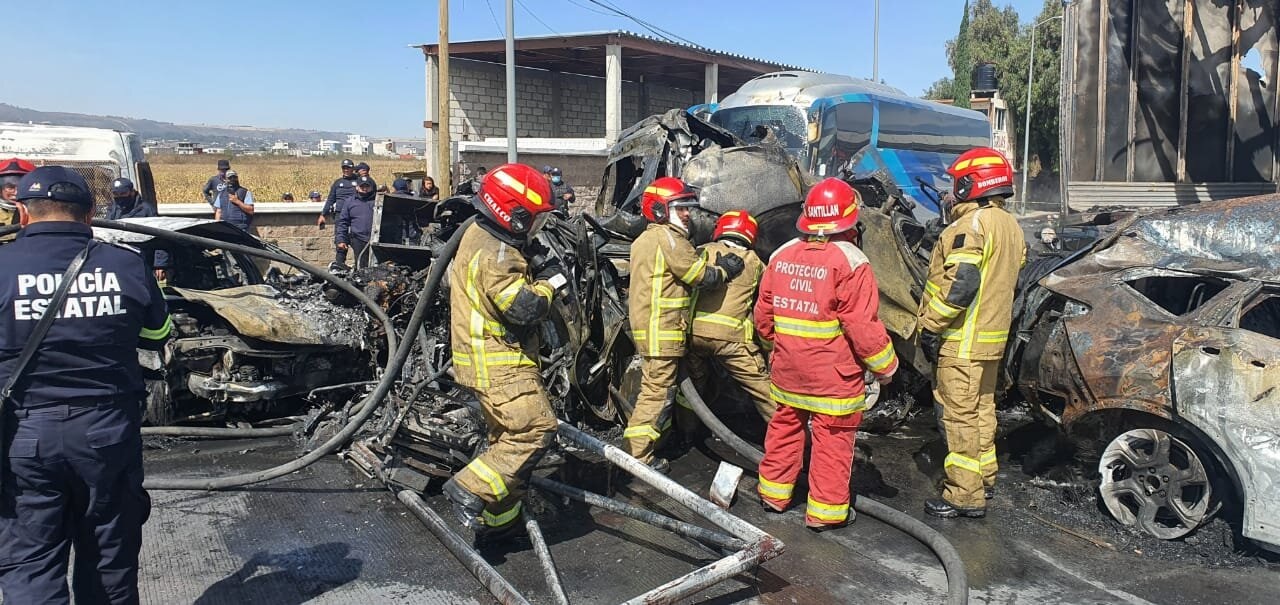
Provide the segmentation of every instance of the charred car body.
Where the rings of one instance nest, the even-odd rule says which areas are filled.
[[[1035,240],[1044,219],[1023,220],[1024,231],[1033,243],[1018,288],[1012,339],[1003,363],[1001,390],[1021,396],[1046,418],[1062,427],[1098,467],[1102,500],[1117,520],[1163,539],[1182,537],[1210,519],[1225,503],[1240,502],[1243,535],[1275,548],[1280,544],[1280,371],[1280,227],[1274,218],[1280,210],[1280,198],[1272,196],[1189,207],[1143,215],[1106,211],[1054,222],[1061,245],[1050,250]],[[694,221],[694,238],[705,238],[715,214],[742,207],[761,217],[762,255],[795,235],[794,223],[805,186],[804,177],[765,145],[749,146],[693,116],[674,112],[644,120],[626,133],[612,152],[597,211],[619,210],[607,225],[630,236],[643,227],[635,208],[640,188],[655,176],[681,176],[704,187],[706,216]],[[891,179],[876,175],[851,181],[866,203],[860,215],[861,246],[875,270],[881,297],[880,314],[900,354],[920,376],[932,377],[932,369],[913,346],[917,310],[939,225],[924,222]],[[878,412],[901,417],[905,409]]]

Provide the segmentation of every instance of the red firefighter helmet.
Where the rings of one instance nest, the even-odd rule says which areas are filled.
[[[810,190],[805,200],[802,213],[797,222],[797,229],[804,233],[822,236],[840,233],[853,229],[857,222],[861,203],[858,193],[846,182],[834,177],[828,177],[817,184]]]
[[[16,158],[11,158],[4,160],[0,160],[0,177],[7,176],[21,176],[33,171],[37,168],[31,162]]]
[[[652,182],[644,189],[641,200],[641,213],[649,222],[664,223],[669,221],[672,209],[679,207],[698,207],[697,191],[687,185],[679,178],[671,177],[661,177]]]
[[[1013,194],[1013,170],[1007,158],[997,150],[987,147],[978,147],[961,154],[947,171],[953,180],[953,195],[958,203],[987,197],[1003,195],[1008,196]]]
[[[724,237],[736,237],[742,240],[748,246],[754,245],[758,232],[758,222],[751,214],[744,210],[734,210],[722,214],[716,223],[712,239],[718,240]]]
[[[536,232],[547,212],[555,209],[551,201],[550,186],[542,174],[533,167],[521,164],[504,164],[488,172],[481,185],[476,205],[483,214],[504,230],[517,235],[526,235]]]

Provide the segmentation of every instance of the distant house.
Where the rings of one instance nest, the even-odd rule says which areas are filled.
[[[343,150],[342,142],[335,140],[322,139],[316,144],[315,151],[316,155],[336,154]]]
[[[373,145],[373,154],[378,156],[389,157],[393,157],[397,155],[396,144],[394,140],[390,139],[384,139]]]
[[[204,153],[203,147],[191,142],[180,142],[176,144],[175,153],[178,155],[198,155]]]
[[[342,145],[342,152],[351,155],[368,155],[372,146],[370,141],[361,135],[357,134],[349,134],[347,142]]]
[[[203,149],[203,154],[212,155],[223,155],[227,154],[227,149],[223,147],[207,147]]]

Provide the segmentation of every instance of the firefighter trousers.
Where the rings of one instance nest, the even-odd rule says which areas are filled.
[[[944,463],[945,476],[943,498],[954,506],[964,508],[984,508],[986,503],[983,492],[984,486],[994,486],[998,469],[994,444],[996,429],[995,400],[998,360],[968,360],[944,356],[938,360],[934,396],[942,411],[942,420],[949,453]]]
[[[863,413],[838,416],[816,413],[780,404],[770,422],[765,440],[765,455],[759,467],[759,495],[776,510],[784,510],[790,503],[795,484],[801,471],[806,438],[805,429],[807,423],[812,436],[808,476],[809,489],[806,512],[806,524],[812,526],[840,524],[847,520],[851,500],[850,483],[856,433]]]
[[[526,481],[552,442],[558,424],[545,391],[537,379],[522,379],[504,382],[495,378],[495,386],[476,391],[488,429],[489,448],[458,473],[455,479],[461,487],[474,494],[487,504],[481,516],[486,525],[492,528],[504,526],[518,519]]]
[[[686,373],[700,393],[706,394],[706,388],[713,376],[712,361],[717,362],[737,383],[747,395],[764,421],[768,424],[777,407],[770,394],[770,382],[764,360],[757,345],[749,343],[726,341],[692,336],[689,353],[683,361]],[[699,421],[681,393],[677,391],[676,423],[682,433],[690,433],[699,426]]]
[[[623,435],[627,441],[629,454],[647,464],[652,462],[657,443],[663,434],[670,426],[670,404],[672,391],[676,383],[677,372],[680,361],[680,357],[644,357],[642,368],[642,379],[634,410]]]

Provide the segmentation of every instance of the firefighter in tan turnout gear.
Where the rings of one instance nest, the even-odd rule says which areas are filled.
[[[651,222],[631,246],[629,301],[629,317],[635,343],[643,362],[640,392],[624,435],[631,455],[661,472],[669,470],[667,460],[653,458],[656,443],[671,423],[668,399],[674,385],[680,360],[685,355],[692,289],[711,290],[738,276],[744,270],[744,262],[736,255],[719,255],[714,258],[701,258],[689,240],[690,208],[698,206],[697,193],[675,177],[662,177],[649,184],[642,194],[641,213]]]
[[[996,478],[997,462],[994,440],[996,431],[995,398],[998,365],[1008,340],[1016,280],[1025,258],[1025,242],[1017,222],[1003,207],[1005,198],[1013,193],[1013,172],[1007,158],[992,148],[976,148],[961,155],[948,170],[954,184],[948,222],[933,250],[928,279],[918,313],[920,350],[936,366],[933,396],[943,412],[942,421],[949,452],[944,464],[946,478],[941,498],[925,501],[925,512],[940,517],[983,517]]]
[[[488,173],[474,202],[481,213],[474,224],[467,227],[449,271],[453,362],[456,381],[476,393],[488,428],[489,448],[445,484],[443,490],[464,524],[476,530],[476,541],[482,543],[507,536],[523,528],[520,517],[524,483],[552,441],[558,424],[541,381],[538,365],[537,327],[549,311],[557,291],[567,284],[561,266],[553,261],[531,268],[522,251],[555,207],[546,181],[534,167],[509,163]]]
[[[755,340],[752,310],[765,266],[753,249],[758,230],[757,220],[746,211],[734,210],[725,213],[718,219],[711,242],[699,248],[704,259],[733,255],[744,260],[744,271],[728,282],[722,290],[697,292],[693,307],[690,350],[685,360],[686,371],[696,387],[702,392],[710,377],[710,362],[715,361],[732,377],[747,394],[766,424],[772,417],[777,406],[770,394],[770,384],[763,356]],[[685,410],[676,420],[696,426],[696,419],[691,410]],[[677,402],[684,406],[683,396],[677,395]]]

